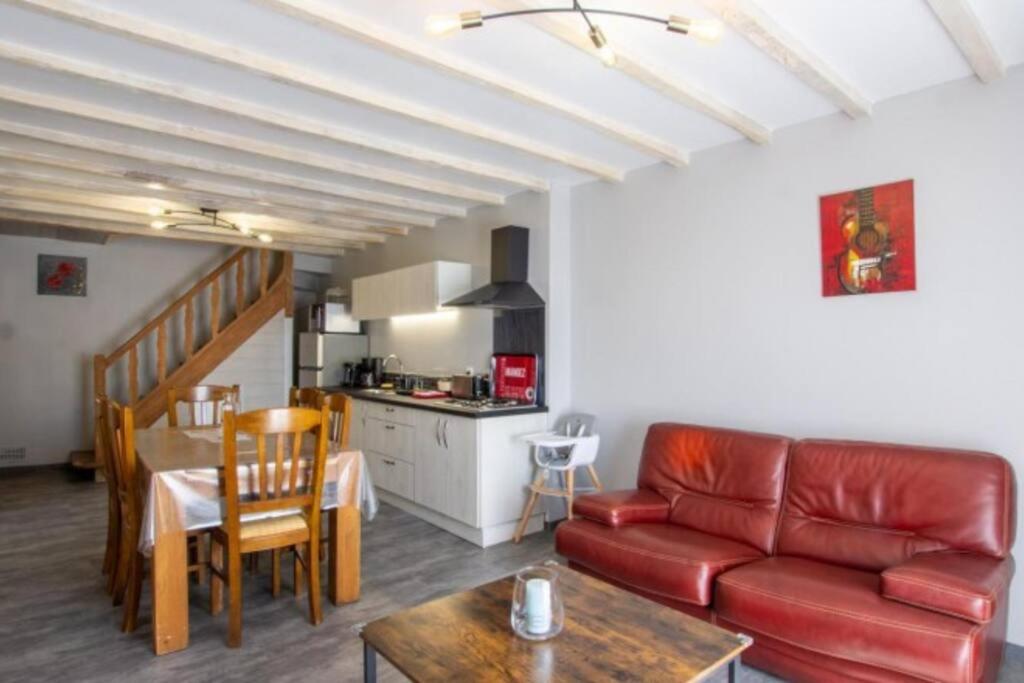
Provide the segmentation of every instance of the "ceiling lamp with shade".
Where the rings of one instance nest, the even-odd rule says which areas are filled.
[[[668,31],[692,37],[705,42],[715,42],[722,36],[722,24],[715,20],[695,19],[673,15],[665,18],[618,10],[584,8],[578,1],[574,0],[570,7],[535,8],[486,14],[476,11],[468,11],[456,14],[429,16],[426,23],[426,31],[434,35],[445,36],[463,30],[481,27],[486,22],[504,18],[529,15],[573,13],[579,15],[585,23],[588,35],[596,50],[598,56],[605,65],[611,67],[616,64],[616,55],[601,28],[591,19],[591,15],[606,15],[641,20],[664,25]]]
[[[234,223],[219,216],[218,209],[201,208],[197,211],[167,209],[155,206],[148,209],[148,213],[156,219],[150,223],[150,227],[156,230],[162,230],[180,228],[217,228],[227,231],[232,231],[257,240],[265,244],[273,242],[273,237],[266,233],[254,233],[246,223]]]

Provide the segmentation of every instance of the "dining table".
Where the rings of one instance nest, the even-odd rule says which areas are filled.
[[[159,656],[188,647],[189,634],[187,533],[219,526],[224,518],[223,490],[221,485],[223,464],[222,432],[220,428],[156,428],[136,430],[135,443],[145,501],[138,550],[150,558],[152,595],[152,634],[154,651]],[[322,505],[328,520],[328,597],[334,605],[358,601],[360,591],[361,515],[372,520],[378,505],[363,453],[330,444],[326,461]],[[239,434],[237,445],[239,468],[255,469],[256,449],[251,436]],[[306,467],[313,457],[310,443],[302,463]],[[248,475],[239,477],[241,482],[250,479]]]

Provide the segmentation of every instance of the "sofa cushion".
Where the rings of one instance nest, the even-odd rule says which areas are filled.
[[[814,652],[929,680],[961,683],[977,680],[984,658],[985,628],[963,620],[886,599],[879,594],[879,574],[799,558],[773,557],[731,570],[717,578],[716,612],[726,622]]]
[[[858,442],[807,440],[795,444],[790,455],[788,479],[776,554],[799,556],[878,572],[907,560],[917,554],[950,549],[970,551],[1002,559],[1009,552],[1014,535],[1013,473],[1004,458],[982,453]]]
[[[656,491],[672,503],[671,521],[682,526],[752,546],[767,554],[771,552],[778,520],[790,440],[783,437],[732,430],[670,423],[651,424],[645,440],[638,477],[638,487]]]
[[[881,578],[881,589],[884,597],[971,620],[977,623],[989,623],[997,613],[998,601],[1006,598],[1006,591],[1013,573],[1013,558],[1001,560],[973,553],[945,552],[921,554],[904,563],[883,572]]]
[[[705,606],[711,603],[714,578],[725,570],[763,557],[762,553],[750,546],[672,524],[639,524],[612,528],[584,518],[561,523],[556,530],[556,551],[571,561],[629,586],[672,599]]]
[[[583,495],[574,500],[573,511],[576,515],[614,527],[637,523],[663,523],[668,520],[670,505],[666,499],[656,492],[647,489],[612,491]]]

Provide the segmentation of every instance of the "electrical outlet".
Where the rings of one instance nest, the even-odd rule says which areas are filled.
[[[20,462],[26,459],[26,447],[0,447],[0,464]]]

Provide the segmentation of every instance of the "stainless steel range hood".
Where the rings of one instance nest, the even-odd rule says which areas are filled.
[[[528,270],[529,229],[517,226],[507,226],[491,231],[491,283],[443,304],[447,306],[475,307],[508,310],[544,308],[545,302],[527,282]]]

